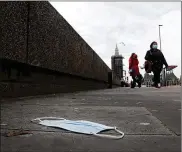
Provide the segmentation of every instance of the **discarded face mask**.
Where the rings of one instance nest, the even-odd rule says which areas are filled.
[[[37,123],[41,125],[47,126],[50,127],[54,127],[63,129],[71,131],[77,133],[81,133],[91,135],[95,135],[95,136],[108,138],[115,139],[120,139],[124,137],[124,133],[120,131],[114,127],[112,127],[104,125],[101,124],[88,121],[80,120],[75,121],[71,120],[67,120],[63,118],[51,117],[40,117],[42,118],[37,118],[32,120],[32,122]],[[121,135],[117,136],[111,135],[101,134],[97,134],[102,131],[106,131],[107,130],[114,130]]]

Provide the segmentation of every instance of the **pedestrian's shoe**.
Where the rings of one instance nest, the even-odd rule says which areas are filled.
[[[150,86],[155,87],[156,87],[156,84],[154,83]]]
[[[135,88],[136,84],[135,82],[131,81],[131,88]]]
[[[154,84],[154,87],[157,88],[161,88],[161,86],[159,82],[158,84]]]
[[[141,83],[138,83],[138,87],[141,88]]]
[[[161,88],[161,84],[159,82],[157,85],[157,88]]]

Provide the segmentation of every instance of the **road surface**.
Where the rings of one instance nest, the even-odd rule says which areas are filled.
[[[150,88],[137,88],[133,89],[127,88],[119,88],[93,91],[65,94],[12,99],[1,100],[1,151],[4,152],[80,152],[181,152],[181,101],[180,97],[181,87],[167,87],[162,89]],[[61,117],[73,120],[87,120],[111,126],[117,126],[117,128],[125,133],[124,139],[116,140],[99,138],[91,135],[76,134],[71,132],[59,129],[51,128],[31,123],[31,119],[47,116]],[[14,130],[22,129],[31,131],[32,134],[18,136],[4,137],[5,133]],[[113,134],[112,132],[108,132],[109,134]]]

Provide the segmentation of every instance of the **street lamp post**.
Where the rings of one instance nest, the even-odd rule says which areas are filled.
[[[123,44],[125,47],[125,43],[124,42],[120,42],[119,44]]]
[[[160,46],[160,51],[162,49],[161,46],[161,36],[160,27],[164,25],[159,25],[159,34]]]
[[[162,73],[163,85],[164,87],[166,83],[165,84],[166,75],[165,77],[166,73],[165,69],[163,69]],[[161,39],[161,32],[160,27],[164,26],[163,25],[159,25],[159,35],[160,45],[160,49],[162,52]]]

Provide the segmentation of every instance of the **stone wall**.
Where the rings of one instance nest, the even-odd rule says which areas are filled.
[[[28,62],[29,64],[38,66],[58,71],[86,77],[101,80],[107,81],[107,73],[110,69],[94,51],[79,35],[65,19],[47,2],[43,2],[30,2],[29,35],[29,52]]]
[[[27,2],[19,2],[1,1],[0,4],[0,22],[1,32],[0,37],[1,35],[0,46],[0,58],[5,58],[18,61],[24,63],[26,59],[27,43],[27,17],[28,13],[27,6]]]
[[[1,78],[1,89],[5,87],[5,82],[8,89],[11,86],[7,80],[14,80],[18,83],[13,82],[13,85],[16,85],[16,90],[21,90],[21,85],[28,83],[23,80],[29,79],[28,80],[32,85],[25,85],[28,90],[33,90],[33,83],[40,89],[46,85],[52,87],[47,87],[46,91],[41,91],[44,92],[49,93],[58,92],[54,90],[59,90],[59,92],[64,92],[62,87],[60,89],[56,89],[55,85],[61,86],[70,83],[75,83],[75,90],[87,90],[90,88],[95,89],[106,88],[107,86],[109,68],[103,61],[72,27],[53,7],[49,2],[38,1],[30,2],[24,2],[18,1],[10,2],[0,2],[0,11],[1,17],[0,24],[2,28],[2,32],[0,46],[0,58],[1,62],[4,58],[6,62],[3,61],[2,71],[7,73]],[[18,74],[12,78],[12,75],[8,76],[8,71],[3,69],[8,69],[8,68],[16,70]],[[72,85],[67,85],[67,92],[72,91]],[[52,71],[51,76],[48,76],[45,70]],[[119,84],[119,80],[115,79],[112,81],[116,84]],[[31,71],[37,67],[39,71]],[[82,83],[85,84],[80,87],[78,86]],[[56,80],[53,83],[52,80]],[[29,93],[33,95],[35,93]],[[37,81],[39,79],[42,81]],[[60,76],[64,75],[64,77]]]
[[[21,71],[18,77],[17,74],[17,70],[12,68],[11,72],[11,76],[8,80],[6,73],[1,74],[0,90],[1,92],[2,97],[11,97],[30,96],[46,94],[49,94],[62,93],[80,91],[89,90],[102,89],[107,88],[108,85],[107,82],[94,80],[95,79],[90,79],[78,76],[71,75],[58,72],[34,66],[28,66],[30,67],[25,66],[31,71],[28,76],[24,75]]]

